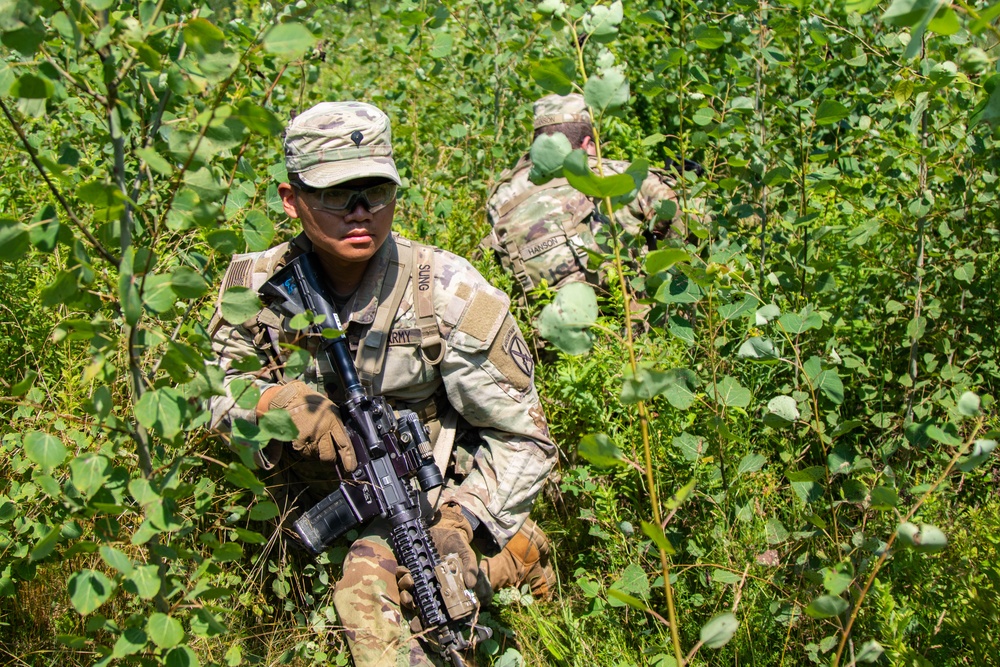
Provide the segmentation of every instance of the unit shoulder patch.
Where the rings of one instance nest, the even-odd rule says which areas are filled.
[[[488,358],[497,369],[517,391],[524,392],[531,386],[535,363],[530,350],[514,319],[508,314],[488,351]]]

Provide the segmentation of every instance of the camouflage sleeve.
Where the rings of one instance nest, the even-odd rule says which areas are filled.
[[[234,362],[252,356],[257,356],[262,366],[266,366],[268,362],[267,356],[255,347],[252,334],[242,325],[235,326],[223,321],[215,327],[212,338],[212,344],[215,359],[212,363],[222,369],[224,373],[225,396],[215,396],[210,399],[209,407],[212,417],[211,426],[216,429],[230,430],[234,419],[243,419],[256,424],[256,414],[254,409],[240,407],[231,389],[233,380],[240,378],[255,380],[261,391],[273,384],[258,378],[253,374],[242,372],[232,367]]]
[[[455,500],[480,520],[479,536],[485,531],[500,548],[517,532],[526,518],[557,456],[533,380],[534,363],[527,345],[509,310],[509,299],[504,293],[489,285],[469,266],[475,281],[463,285],[466,292],[451,302],[465,304],[448,335],[447,351],[439,367],[449,401],[462,417],[478,430],[482,443],[475,456],[473,469],[460,485],[444,490],[442,501]]]

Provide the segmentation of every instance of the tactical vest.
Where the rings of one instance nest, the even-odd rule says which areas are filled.
[[[367,391],[379,394],[378,380],[382,370],[392,331],[392,325],[408,284],[412,281],[416,324],[419,335],[420,354],[429,365],[437,365],[443,358],[447,342],[441,337],[433,302],[434,270],[434,248],[414,241],[397,242],[397,257],[390,265],[378,299],[378,306],[372,326],[358,344],[355,360],[360,380]],[[240,254],[234,256],[223,278],[219,293],[219,300],[228,289],[238,286],[245,287],[257,292],[264,283],[290,260],[304,252],[304,248],[292,242],[281,244],[263,252]],[[253,317],[242,324],[252,335],[255,346],[276,361],[280,359],[279,333],[281,329],[281,317],[268,308],[263,308]],[[213,334],[220,322],[218,309],[210,328]]]
[[[490,193],[490,203],[492,231],[481,243],[483,250],[494,250],[505,270],[514,276],[523,290],[522,305],[527,294],[544,280],[550,287],[557,288],[569,282],[583,282],[598,283],[599,274],[588,267],[588,251],[602,252],[594,237],[594,223],[595,205],[592,199],[576,190],[563,178],[554,179],[540,186],[529,184],[523,192],[512,192],[508,198],[496,198],[500,186],[511,182],[508,171]],[[520,164],[515,169],[515,175],[520,171]]]

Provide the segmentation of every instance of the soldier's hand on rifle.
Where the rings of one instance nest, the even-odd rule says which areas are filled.
[[[478,559],[471,545],[473,530],[457,503],[446,503],[439,512],[436,520],[428,530],[443,561],[456,556],[460,564],[462,577],[465,587],[472,590],[475,586],[478,576]],[[401,605],[413,608],[413,599],[411,593],[414,586],[413,580],[406,568],[398,567],[397,574]]]
[[[287,410],[299,432],[298,437],[291,443],[293,448],[305,457],[333,463],[339,459],[344,470],[350,472],[358,467],[353,445],[345,429],[337,406],[324,395],[310,389],[304,382],[297,380],[285,385],[268,389],[261,397],[258,409],[260,413],[279,408]]]

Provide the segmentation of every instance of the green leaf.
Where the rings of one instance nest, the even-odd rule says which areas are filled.
[[[836,370],[832,369],[828,369],[821,372],[817,377],[815,381],[815,388],[819,389],[830,401],[837,405],[843,404],[844,398],[844,386]]]
[[[103,561],[108,565],[124,575],[130,575],[134,570],[134,565],[129,557],[121,551],[109,546],[100,546],[99,552]]]
[[[954,270],[953,274],[956,279],[963,282],[971,283],[975,275],[975,264],[971,261],[960,266]]]
[[[23,439],[25,454],[31,461],[38,465],[43,473],[48,474],[65,460],[67,453],[67,449],[59,439],[49,434],[38,431],[32,431],[25,435]]]
[[[437,59],[445,58],[451,54],[454,42],[454,38],[450,33],[444,32],[437,32],[434,36],[433,42],[429,51],[430,57]]]
[[[703,22],[697,24],[694,29],[692,34],[694,42],[700,49],[713,50],[718,48],[725,44],[725,33],[719,28]]]
[[[264,36],[263,43],[264,49],[269,52],[290,59],[299,58],[312,49],[317,39],[306,27],[298,23],[289,22],[275,26]]]
[[[184,638],[184,632],[181,622],[171,617],[166,614],[157,612],[152,614],[149,618],[146,625],[146,630],[152,640],[159,648],[164,649],[171,648],[181,643]]]
[[[589,157],[585,151],[578,149],[571,152],[564,161],[563,168],[563,174],[573,187],[586,195],[601,199],[608,197],[614,198],[630,194],[637,188],[635,181],[630,174],[618,174],[602,177],[591,171],[589,165]]]
[[[644,599],[648,598],[650,591],[650,586],[647,575],[640,565],[631,562],[622,573],[621,577],[610,587],[609,591],[620,591],[628,594],[632,594]]]
[[[29,235],[29,228],[24,224],[14,219],[0,219],[0,261],[10,261],[24,258],[30,246]]]
[[[167,313],[173,306],[176,296],[173,291],[169,275],[146,275],[143,281],[142,296],[143,305],[152,312],[159,314]]]
[[[563,0],[541,0],[535,9],[540,13],[547,16],[555,14],[556,15],[562,15],[567,8]]]
[[[258,423],[260,427],[262,437],[277,440],[289,442],[295,439],[299,435],[299,431],[288,412],[284,410],[274,410],[266,412],[260,419]]]
[[[766,458],[760,454],[750,453],[743,457],[738,465],[736,473],[737,477],[760,470],[766,462]]]
[[[584,435],[578,446],[578,454],[590,463],[599,467],[610,467],[618,465],[626,465],[622,452],[605,433]]]
[[[822,572],[823,576],[823,585],[829,595],[838,596],[848,588],[853,580],[854,573],[853,568],[848,561],[833,568],[823,568]]]
[[[984,30],[998,16],[1000,16],[1000,2],[994,2],[991,6],[979,12],[979,17],[969,25],[969,31],[974,34],[978,34]]]
[[[714,649],[720,648],[727,644],[735,634],[739,626],[739,622],[733,613],[727,612],[714,617],[703,626],[700,631],[700,639],[707,648]]]
[[[709,106],[705,106],[697,109],[692,116],[692,120],[696,125],[704,127],[709,125],[716,121],[716,114],[713,108]]]
[[[297,377],[301,376],[312,362],[313,359],[308,350],[300,348],[291,351],[286,357],[285,370],[285,374],[290,377]]]
[[[641,523],[641,531],[648,537],[660,548],[668,555],[674,555],[676,551],[664,534],[661,528],[657,525],[643,520]]]
[[[775,545],[786,541],[789,537],[789,533],[779,519],[771,518],[765,523],[765,538],[768,544]]]
[[[28,233],[30,242],[39,250],[43,252],[52,252],[55,248],[59,237],[60,223],[55,210],[52,206],[47,205],[39,210],[32,218]]]
[[[111,476],[112,469],[110,460],[102,455],[91,453],[86,453],[70,461],[71,480],[72,484],[85,498],[89,498],[97,492]]]
[[[145,507],[160,500],[160,496],[153,488],[149,481],[144,478],[137,477],[130,481],[128,485],[128,489],[130,494],[140,506]]]
[[[624,16],[623,6],[621,0],[617,0],[609,6],[595,5],[590,8],[583,18],[583,28],[596,42],[607,42],[613,40],[617,34],[619,25],[622,21]]]
[[[279,516],[280,511],[275,503],[269,501],[266,501],[255,504],[251,509],[249,513],[249,519],[257,521],[266,521]]]
[[[226,480],[239,487],[251,490],[257,495],[264,494],[265,487],[253,472],[244,465],[235,462],[229,464],[229,469],[225,476]]]
[[[877,661],[884,651],[883,647],[875,640],[870,640],[862,645],[855,657],[855,662],[861,662],[872,663]]]
[[[184,42],[198,54],[215,54],[223,49],[225,38],[225,34],[209,20],[202,18],[195,18],[188,21],[184,27],[183,32]]]
[[[753,312],[758,301],[755,297],[748,295],[740,302],[724,304],[718,307],[718,313],[722,319],[728,321],[747,316]]]
[[[746,408],[750,403],[752,398],[750,391],[743,387],[736,379],[729,376],[724,376],[713,389],[714,399],[721,405],[725,407],[733,407]]]
[[[212,558],[218,562],[228,562],[240,560],[243,556],[243,550],[241,544],[230,542],[219,546],[213,550]]]
[[[665,502],[664,506],[669,510],[675,510],[690,496],[696,484],[696,478],[692,478],[691,480],[679,489]]]
[[[696,401],[695,390],[702,384],[696,374],[688,369],[673,369],[667,372],[670,376],[671,383],[661,392],[673,408],[680,410],[689,410]]]
[[[530,158],[532,163],[531,178],[532,182],[539,184],[548,180],[555,175],[561,175],[565,158],[571,153],[573,149],[568,139],[561,132],[550,135],[539,135],[534,141],[530,150]]]
[[[598,311],[596,296],[592,286],[578,282],[569,284],[559,290],[553,302],[545,306],[537,321],[539,335],[552,343],[561,350],[571,355],[579,355],[589,351],[594,341],[589,328],[596,322]]]
[[[247,213],[243,223],[243,231],[245,240],[250,251],[255,252],[259,252],[269,248],[275,236],[275,231],[273,223],[267,215],[260,211],[256,210],[252,210]]]
[[[122,658],[137,653],[145,647],[148,641],[146,633],[140,628],[126,628],[115,643],[112,653],[112,657],[117,658]]]
[[[135,594],[144,600],[149,600],[154,598],[162,586],[162,582],[157,565],[144,565],[137,567],[133,573],[127,577],[127,582],[133,586]]]
[[[186,410],[187,400],[179,391],[170,387],[159,388],[145,392],[135,406],[135,415],[137,420],[141,425],[166,439],[171,440],[183,429]]]
[[[11,97],[26,99],[46,99],[53,96],[55,89],[53,82],[45,77],[30,73],[26,73],[19,77],[12,85],[9,93]]]
[[[648,611],[647,605],[641,600],[633,596],[616,589],[608,589],[609,604],[613,607],[618,607],[629,606],[641,611]]]
[[[169,276],[172,289],[176,296],[182,299],[194,299],[199,298],[205,294],[210,287],[201,274],[187,267],[182,266],[174,270]]]
[[[741,345],[737,352],[738,357],[762,363],[769,364],[776,363],[781,360],[772,341],[766,338],[758,337],[751,337]]]
[[[693,345],[697,342],[694,328],[691,323],[683,318],[676,315],[669,315],[668,331],[673,335],[684,341],[687,345]],[[682,410],[687,408],[678,408]]]
[[[957,406],[959,413],[966,417],[972,417],[978,415],[980,410],[980,400],[979,396],[972,392],[964,392],[958,401]]]
[[[223,318],[228,322],[235,325],[241,324],[253,317],[261,310],[261,303],[256,293],[251,289],[240,286],[230,287],[222,296],[221,303],[221,310]]]
[[[127,272],[123,271],[119,277],[118,294],[126,323],[130,326],[135,326],[142,314],[142,303],[135,277]]]
[[[789,396],[780,395],[773,398],[769,401],[767,407],[769,420],[765,417],[765,422],[772,426],[788,426],[799,420],[800,414],[795,399]]]
[[[136,150],[136,155],[140,158],[155,172],[165,176],[171,176],[173,173],[173,168],[170,162],[163,157],[152,147],[147,147]]]
[[[850,113],[849,109],[839,102],[832,100],[825,100],[820,104],[816,114],[815,119],[816,125],[827,125],[835,123],[846,118]]]
[[[68,582],[68,589],[72,606],[81,615],[85,616],[94,611],[107,601],[115,590],[115,583],[100,571],[85,569],[70,575]]]
[[[882,21],[897,27],[912,27],[919,24],[926,14],[934,15],[942,0],[894,0],[882,17]]]
[[[800,314],[792,313],[786,313],[778,319],[779,326],[787,333],[791,335],[799,334],[811,329],[820,329],[822,326],[822,319],[817,313],[812,313],[804,317]]]
[[[625,105],[629,99],[629,84],[622,70],[617,68],[610,68],[602,75],[592,75],[584,85],[584,97],[587,104],[599,117],[609,110],[613,110]]]
[[[575,77],[575,62],[570,57],[563,57],[542,60],[533,65],[530,72],[532,79],[543,89],[561,95],[568,95],[573,91],[572,84]]]
[[[260,105],[249,97],[240,101],[236,108],[235,117],[247,127],[253,133],[266,137],[278,136],[282,133],[284,126],[274,113]]]
[[[664,372],[646,368],[638,368],[633,377],[626,377],[623,381],[621,396],[622,402],[628,405],[643,401],[647,401],[660,394],[666,394],[677,384],[681,385],[680,391],[671,393],[668,399],[674,407],[684,410],[689,408],[694,399],[693,390],[698,386],[698,378],[693,372],[687,369],[671,369]]]
[[[855,12],[861,14],[867,13],[881,2],[881,0],[846,0],[844,7],[847,12]]]
[[[59,527],[50,527],[43,537],[36,542],[29,555],[29,562],[35,562],[43,560],[53,553],[61,538],[61,531]],[[51,481],[54,488],[47,491],[47,495],[54,498],[58,497],[60,492],[58,485],[51,477],[46,476],[44,477]],[[41,482],[42,478],[36,478],[36,481]]]
[[[849,608],[849,603],[845,600],[837,596],[829,595],[822,595],[811,602],[805,609],[806,614],[813,618],[820,619],[835,617],[845,612]]]
[[[935,33],[942,35],[952,35],[958,32],[961,28],[957,13],[950,7],[944,5],[928,23],[927,29]]]
[[[227,629],[214,615],[206,609],[202,608],[196,610],[190,621],[190,626],[193,633],[202,637],[215,637],[226,633]]]
[[[705,442],[703,438],[684,432],[672,438],[672,445],[680,450],[682,454],[687,460],[692,462],[696,461],[705,454]]]
[[[877,510],[890,510],[894,508],[898,505],[898,494],[894,488],[882,486],[879,486],[872,489],[870,493],[869,500],[871,508]]]

